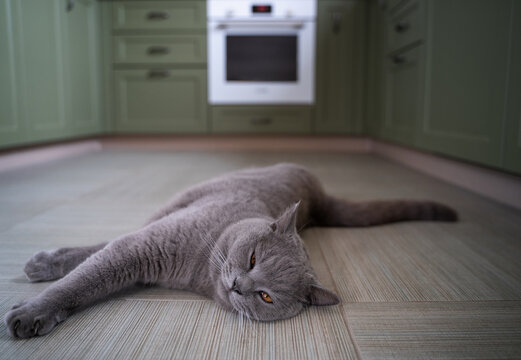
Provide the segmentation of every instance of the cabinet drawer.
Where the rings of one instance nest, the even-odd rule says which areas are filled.
[[[164,29],[179,30],[186,29],[190,30],[205,29],[206,17],[206,1],[119,1],[113,3],[113,30],[133,30]]]
[[[413,145],[416,126],[421,115],[422,86],[421,67],[421,56],[422,46],[418,46],[410,50],[394,55],[389,58],[386,77],[386,97],[385,118],[382,134],[385,138],[409,145]]]
[[[170,133],[192,133],[203,132],[207,131],[206,108],[206,70],[199,70],[150,69],[152,70],[114,70],[115,76],[116,128],[119,132]]]
[[[278,133],[294,134],[311,133],[311,108],[303,106],[265,106],[261,107],[253,106],[239,106],[235,107],[212,107],[212,131],[215,133],[257,133],[261,134]]]
[[[418,41],[422,38],[422,13],[421,9],[422,5],[417,1],[413,1],[410,6],[405,8],[394,15],[390,15],[387,25],[388,42],[387,43],[389,51],[394,51]]]
[[[206,39],[204,35],[174,35],[170,36],[115,36],[113,46],[114,62],[118,64],[139,64],[148,63],[155,64],[159,63],[192,64],[202,64],[206,63]]]

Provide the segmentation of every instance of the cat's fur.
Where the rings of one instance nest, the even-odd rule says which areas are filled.
[[[136,283],[155,284],[169,288],[186,289],[211,297],[227,309],[238,312],[253,319],[269,321],[295,316],[307,305],[331,305],[339,303],[338,297],[318,283],[302,241],[297,232],[308,225],[339,226],[365,226],[405,220],[456,220],[456,212],[443,205],[426,201],[383,201],[356,203],[338,199],[325,194],[318,180],[304,168],[293,164],[280,164],[270,167],[240,171],[228,174],[191,188],[178,195],[171,203],[160,211],[141,229],[105,244],[79,248],[65,248],[37,253],[26,264],[25,271],[30,281],[47,281],[61,278],[36,297],[23,301],[12,308],[4,318],[12,337],[23,338],[46,334],[74,311],[110,294]],[[272,303],[262,300],[262,291],[270,295]]]

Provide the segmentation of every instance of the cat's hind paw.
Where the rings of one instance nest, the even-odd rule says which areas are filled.
[[[40,251],[32,256],[27,262],[24,268],[24,271],[29,281],[34,282],[49,281],[61,278],[62,276],[59,270],[58,264],[56,264],[54,251]]]
[[[48,310],[47,311],[38,298],[33,298],[22,302],[13,306],[12,310],[7,313],[5,317],[5,322],[11,336],[15,338],[28,338],[47,334],[60,322],[66,317],[57,316]]]

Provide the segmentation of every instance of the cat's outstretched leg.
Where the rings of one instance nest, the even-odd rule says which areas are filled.
[[[91,255],[105,247],[107,242],[92,246],[68,248],[62,248],[46,251],[41,251],[33,255],[27,262],[25,266],[24,271],[27,277],[31,282],[48,281],[59,279],[66,275],[84,261]]]
[[[138,282],[149,283],[156,282],[162,271],[168,271],[168,265],[162,261],[173,261],[162,255],[162,250],[155,241],[158,235],[173,236],[159,225],[151,226],[113,241],[99,251],[89,257],[66,276],[51,285],[39,295],[15,305],[12,310],[8,312],[5,318],[9,333],[14,337],[21,338],[27,338],[48,333],[59,323],[67,318],[71,313],[92,303],[97,300]]]

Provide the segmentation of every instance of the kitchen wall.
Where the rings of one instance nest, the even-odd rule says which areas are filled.
[[[207,102],[206,39],[206,1],[75,1],[73,9],[67,9],[68,0],[0,0],[0,144],[1,148],[102,134],[153,133],[190,134],[334,134],[363,135],[516,173],[521,173],[521,5],[516,0],[318,0],[316,87],[316,103],[311,106],[209,106]],[[142,13],[165,7],[175,16],[166,21],[145,22]],[[254,117],[271,121],[249,121]]]

